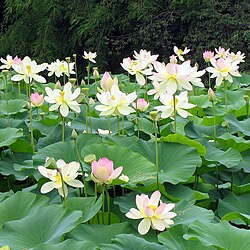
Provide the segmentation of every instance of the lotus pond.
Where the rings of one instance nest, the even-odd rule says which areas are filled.
[[[212,51],[206,51],[203,55],[207,67],[202,69],[189,58],[189,49],[182,50],[175,47],[169,62],[160,62],[159,56],[145,50],[135,51],[133,57],[124,59],[119,67],[124,70],[124,74],[114,75],[107,71],[101,74],[98,70],[98,55],[85,52],[83,56],[88,65],[82,80],[78,75],[77,55],[49,63],[39,64],[27,56],[21,59],[10,55],[1,59],[0,92],[0,249],[18,250],[23,249],[51,250],[56,249],[101,249],[105,250],[132,249],[169,249],[173,250],[206,249],[248,250],[250,245],[250,174],[250,120],[249,115],[250,75],[240,71],[240,64],[244,62],[244,55],[240,52],[234,53],[221,47]]]

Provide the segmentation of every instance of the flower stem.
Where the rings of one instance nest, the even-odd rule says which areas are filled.
[[[74,142],[76,150],[77,157],[80,164],[81,169],[82,173],[82,179],[84,186],[84,196],[87,197],[87,188],[86,184],[85,175],[81,159],[77,145],[77,143],[75,139]]]
[[[174,132],[175,134],[177,129],[176,116],[176,102],[175,93],[173,96],[174,113]]]
[[[108,116],[108,125],[109,135],[110,137],[111,131],[110,118],[110,116]]]
[[[216,124],[215,109],[215,105],[213,101],[212,103],[213,117],[213,138],[215,145],[216,143],[215,139],[216,137]]]
[[[30,98],[29,99],[29,111],[30,125],[31,141],[32,151],[33,155],[35,151],[34,148],[34,142],[33,131],[33,127],[32,112],[32,106]],[[31,90],[31,84],[29,79],[28,94],[28,96],[30,96]]]
[[[118,132],[118,136],[120,136],[120,119],[118,115],[117,118],[117,124]]]
[[[105,209],[105,192],[104,194],[105,189],[105,185],[102,185],[102,224],[104,224]]]
[[[90,61],[88,62],[87,71],[87,85],[91,84],[90,83]]]
[[[77,63],[76,58],[76,54],[74,57],[75,67],[75,71],[76,75],[77,85],[79,85],[78,76]]]
[[[125,135],[124,122],[124,115],[122,115],[122,135],[124,136]]]
[[[136,100],[136,119],[137,133],[138,139],[140,136],[139,121],[138,116],[139,118],[138,109],[138,92],[139,92],[138,88],[138,84],[136,84],[136,97],[137,95]]]
[[[66,192],[65,194],[64,184],[63,177],[61,171],[58,170],[61,178],[62,187],[63,195],[64,200],[63,198],[64,204],[64,206],[67,207]]]
[[[159,189],[159,154],[158,149],[157,134],[157,121],[154,122],[155,132],[155,159],[156,173],[157,189],[158,191]]]
[[[18,82],[18,94],[19,100],[21,97],[21,93],[20,82]]]
[[[62,118],[62,140],[64,143],[65,137],[65,120],[63,116],[61,116]]]
[[[86,102],[86,106],[85,113],[86,111],[85,117],[85,121],[86,133],[88,133],[88,105]]]
[[[226,110],[226,114],[227,112],[228,101],[227,98],[227,84],[225,80],[224,83],[224,95]]]
[[[108,225],[110,225],[111,220],[110,205],[110,196],[108,190],[106,189],[107,202],[108,216]]]
[[[10,126],[9,115],[9,104],[8,100],[9,102],[8,97],[8,86],[7,77],[8,76],[4,75],[5,81],[5,93],[6,103],[7,113],[8,127]]]
[[[89,105],[87,105],[88,113],[89,122],[90,128],[90,132],[92,135],[92,120],[90,112]]]

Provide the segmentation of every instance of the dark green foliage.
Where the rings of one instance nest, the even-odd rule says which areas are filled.
[[[74,53],[82,55],[84,50],[91,51],[97,51],[99,64],[103,69],[112,70],[116,72],[121,70],[120,64],[122,58],[133,55],[133,50],[146,49],[161,55],[160,59],[165,60],[173,53],[173,46],[182,47],[186,46],[192,49],[189,57],[203,65],[202,52],[208,49],[212,50],[216,47],[223,46],[235,52],[239,50],[247,54],[249,53],[250,27],[250,18],[249,14],[250,4],[248,0],[235,1],[231,0],[223,0],[219,1],[211,0],[157,0],[153,2],[149,0],[105,0],[101,1],[93,0],[67,0],[63,1],[57,0],[5,0],[4,11],[4,19],[2,23],[2,33],[0,37],[0,56],[8,54],[23,56],[29,55],[41,61],[51,61],[57,58],[61,59]],[[244,69],[249,69],[250,61],[248,57],[243,65]]]

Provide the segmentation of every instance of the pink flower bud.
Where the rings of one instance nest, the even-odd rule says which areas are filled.
[[[13,60],[13,64],[15,64],[19,65],[22,61],[21,59],[16,56],[15,57]]]
[[[116,76],[113,80],[110,74],[108,74],[110,73],[106,71],[103,76],[100,83],[101,88],[105,91],[110,91],[112,86],[115,85],[119,84],[118,83],[118,79]]]
[[[173,55],[169,57],[170,59],[170,63],[177,64],[177,56]]]
[[[94,182],[102,184],[111,184],[113,180],[117,178],[121,173],[123,169],[123,167],[121,166],[114,170],[113,165],[113,161],[112,161],[107,158],[101,158],[97,161],[93,161],[91,165],[92,167],[91,177]]]
[[[40,94],[37,92],[34,93],[30,95],[30,100],[33,106],[37,107],[42,105],[44,101],[43,93],[42,95],[38,95]]]
[[[205,61],[206,62],[210,62],[210,59],[214,57],[214,52],[210,51],[206,51],[203,53],[203,57]]]
[[[148,103],[144,98],[139,98],[137,101],[137,107],[136,107],[136,103],[134,102],[133,101],[132,105],[135,109],[137,108],[139,110],[142,112],[144,112],[148,109],[149,105],[149,101]]]
[[[215,102],[217,98],[216,97],[215,93],[214,92],[210,87],[208,90],[208,98],[210,102]]]

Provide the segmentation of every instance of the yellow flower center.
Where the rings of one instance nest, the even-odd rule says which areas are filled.
[[[64,98],[65,92],[64,91],[60,91],[60,95],[57,101],[61,104],[64,102]]]
[[[179,49],[178,50],[178,54],[182,54],[183,52],[183,50]]]
[[[67,71],[66,66],[65,68],[64,64],[61,65],[61,70],[63,71]]]
[[[30,65],[26,65],[27,73],[30,74],[31,74],[31,66]]]
[[[157,208],[157,206],[151,205],[148,206],[154,210],[158,209]]]
[[[226,67],[228,68],[225,68],[221,70],[219,71],[223,73],[228,73],[230,69],[230,67]]]
[[[175,98],[174,100],[171,100],[169,104],[174,107],[174,103],[175,101],[175,105],[176,107],[178,103],[178,99]]]

